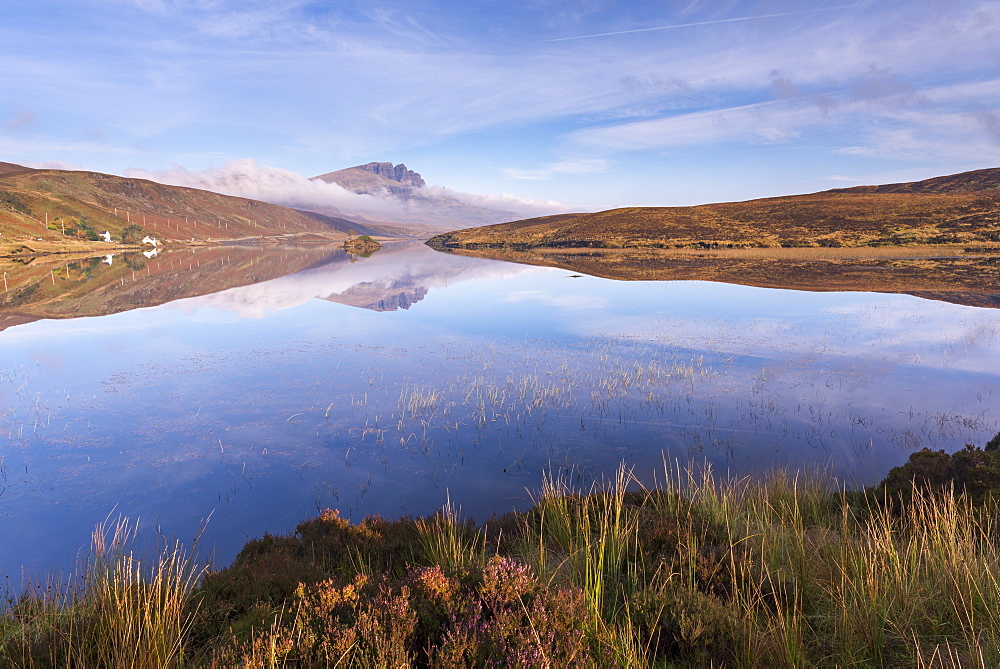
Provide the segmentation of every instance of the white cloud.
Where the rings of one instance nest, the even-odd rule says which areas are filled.
[[[568,212],[570,208],[568,205],[552,200],[543,201],[519,197],[509,193],[503,193],[499,195],[463,193],[442,187],[433,186],[425,189],[432,197],[438,196],[448,198],[452,198],[467,205],[489,209],[511,212],[532,217]]]
[[[795,136],[796,128],[816,121],[819,115],[815,109],[782,101],[771,101],[762,103],[683,114],[652,120],[646,120],[580,131],[570,137],[581,144],[621,150],[638,150],[687,146],[732,141],[736,140],[753,143],[770,143],[786,141]]]
[[[834,150],[846,154],[916,159],[923,158],[995,162],[998,140],[996,115],[1000,108],[1000,78],[974,83],[926,88],[917,97],[909,88],[880,83],[860,84],[841,93],[822,97],[827,104],[817,104],[813,98],[786,99],[694,112],[582,130],[569,137],[582,145],[615,150],[646,150],[740,142],[746,144],[791,142],[811,131],[822,129],[826,134],[841,133],[852,142]]]
[[[356,216],[389,222],[444,224],[454,215],[446,212],[458,202],[470,206],[528,216],[544,215],[566,211],[566,206],[554,201],[537,201],[506,194],[501,195],[467,194],[440,187],[417,189],[411,198],[397,197],[387,192],[382,195],[359,194],[332,183],[309,179],[289,170],[258,164],[251,159],[227,161],[224,166],[191,172],[179,166],[167,171],[127,170],[126,176],[146,179],[171,185],[192,187],[224,194],[260,200],[291,207],[336,213],[346,216]],[[499,217],[510,221],[513,216]],[[471,218],[467,225],[477,222]]]
[[[589,295],[555,295],[537,290],[522,290],[511,293],[502,300],[509,303],[532,302],[547,306],[565,309],[579,310],[584,309],[601,309],[607,307],[609,301],[604,297]]]
[[[338,185],[309,179],[289,170],[258,164],[253,159],[241,159],[227,162],[224,166],[191,172],[179,166],[167,171],[127,170],[126,177],[142,178],[170,185],[193,187],[229,195],[249,198],[299,208],[320,208],[393,219],[409,218],[413,212],[409,211],[406,203],[398,199],[360,194],[349,191]]]
[[[544,164],[541,168],[530,170],[514,168],[506,168],[502,171],[510,178],[520,180],[543,180],[560,175],[572,175],[598,173],[606,170],[609,164],[607,160],[598,158],[583,158],[575,160]]]

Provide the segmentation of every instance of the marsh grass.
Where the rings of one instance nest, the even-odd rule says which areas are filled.
[[[194,615],[189,599],[204,569],[192,560],[179,543],[166,545],[147,561],[136,556],[137,525],[121,519],[111,524],[101,524],[94,530],[91,556],[79,577],[31,584],[17,599],[8,594],[8,607],[3,616],[3,642],[0,648],[0,663],[19,667],[96,666],[145,668],[182,666],[184,657],[184,639]]]
[[[443,567],[450,574],[462,573],[475,566],[483,567],[487,560],[485,532],[476,526],[472,519],[461,519],[461,510],[453,505],[449,495],[445,504],[440,511],[427,518],[416,519],[415,523],[424,556],[429,563]]]
[[[997,549],[996,506],[977,506],[953,490],[917,491],[901,512],[875,492],[848,493],[823,472],[773,472],[765,477],[719,478],[708,468],[665,468],[664,482],[656,488],[634,490],[639,483],[623,469],[606,488],[581,494],[550,478],[532,510],[523,517],[520,554],[552,583],[566,582],[583,592],[590,614],[592,640],[610,656],[628,666],[668,661],[697,666],[715,664],[799,666],[821,664],[848,665],[993,666],[1000,661],[1000,554]]]
[[[332,510],[300,525],[295,535],[251,541],[231,567],[204,577],[176,546],[142,567],[125,547],[131,528],[120,525],[100,538],[85,579],[72,588],[55,584],[26,591],[0,618],[3,642],[0,664],[23,666],[382,666],[390,657],[394,666],[485,666],[498,661],[514,666],[997,666],[1000,662],[1000,508],[990,495],[975,501],[953,488],[914,488],[906,498],[889,499],[885,487],[849,492],[823,471],[775,472],[757,477],[721,477],[706,466],[686,467],[665,465],[662,480],[646,488],[623,466],[605,483],[578,490],[569,476],[547,476],[531,508],[475,525],[450,502],[430,518],[389,521],[374,517],[353,525]]]

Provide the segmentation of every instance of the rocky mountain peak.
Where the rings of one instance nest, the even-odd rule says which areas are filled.
[[[400,183],[404,185],[416,187],[422,187],[426,185],[420,174],[407,169],[404,164],[393,165],[391,162],[372,162],[367,164],[358,166],[358,168]]]

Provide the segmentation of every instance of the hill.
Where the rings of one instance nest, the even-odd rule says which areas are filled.
[[[0,162],[0,176],[21,172],[32,171],[32,168],[28,168],[20,165],[4,162]]]
[[[958,244],[1000,241],[1000,167],[908,183],[840,189],[811,194],[683,207],[631,207],[586,214],[567,214],[460,230],[432,238],[428,244],[436,248],[488,249],[493,248],[738,248],[892,246],[922,244]]]
[[[108,231],[117,242],[131,225],[131,237],[137,240],[148,234],[162,240],[211,241],[282,236],[316,235],[338,239],[346,237],[349,231],[367,232],[364,226],[343,218],[296,210],[278,205],[191,188],[165,185],[142,179],[133,179],[92,172],[21,168],[4,162],[0,167],[0,232],[4,246],[39,242],[61,245],[95,241],[99,232]]]

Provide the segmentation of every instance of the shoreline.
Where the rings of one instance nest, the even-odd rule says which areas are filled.
[[[833,247],[743,247],[721,248],[661,248],[637,246],[633,247],[607,248],[580,246],[537,246],[509,244],[428,245],[441,252],[487,253],[499,255],[534,254],[541,256],[580,256],[613,258],[632,257],[661,258],[667,260],[672,258],[755,259],[835,261],[840,260],[892,260],[991,257],[1000,254],[1000,246],[963,244]]]
[[[285,243],[324,243],[335,244],[343,242],[344,237],[340,235],[322,235],[310,232],[268,236],[258,236],[231,238],[217,238],[189,240],[161,239],[156,247],[148,244],[123,244],[119,242],[94,242],[82,240],[78,243],[59,240],[32,238],[18,239],[0,238],[0,259],[14,260],[16,259],[75,254],[79,255],[88,254],[92,256],[106,255],[110,252],[139,252],[156,248],[160,250],[173,248],[208,247],[255,244],[270,245]]]

